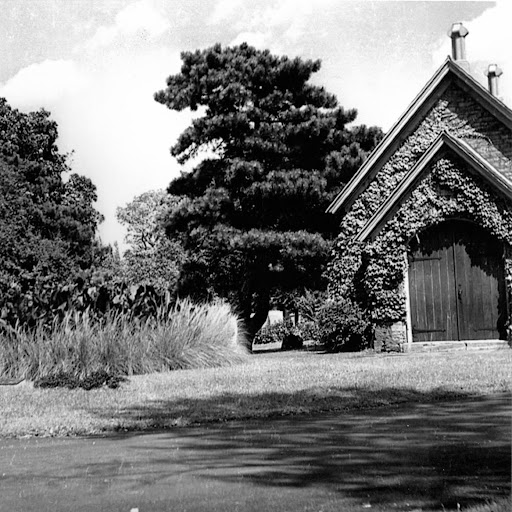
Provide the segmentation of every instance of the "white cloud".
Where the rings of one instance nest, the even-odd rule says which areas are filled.
[[[30,65],[22,69],[13,77],[0,87],[0,95],[8,98],[12,103],[22,104],[27,108],[37,109],[46,105],[50,105],[67,94],[72,94],[86,86],[85,78],[75,63],[69,60],[46,60],[42,62]]]
[[[275,25],[279,25],[289,23],[303,25],[312,13],[321,9],[327,4],[332,3],[332,0],[318,0],[314,2],[307,0],[285,0],[281,1],[275,2],[274,6],[265,13],[265,22]]]
[[[129,33],[133,33],[142,28],[153,36],[159,36],[169,28],[169,23],[156,9],[152,4],[144,0],[141,0],[128,6],[117,14],[116,19],[116,24],[121,30]]]
[[[143,41],[149,39],[156,39],[164,33],[170,28],[170,24],[162,14],[158,11],[153,3],[148,0],[140,0],[127,6],[117,14],[112,25],[99,27],[94,35],[85,45],[87,49],[94,50],[111,45],[119,39],[132,38],[135,36]]]
[[[215,5],[213,13],[207,21],[208,25],[214,25],[228,20],[234,16],[238,12],[243,8],[243,0],[219,0]]]
[[[299,43],[310,29],[311,15],[324,9],[330,4],[335,4],[336,0],[317,0],[313,3],[309,0],[275,0],[260,3],[242,10],[238,0],[232,3],[227,0],[219,0],[211,20],[220,21],[229,21],[240,33],[233,39],[235,45],[244,40],[258,47],[265,45],[269,48],[271,41],[273,50],[283,50],[283,45],[293,45]]]
[[[267,48],[269,44],[269,40],[270,32],[242,32],[228,44],[232,46],[235,45],[239,45],[245,42],[254,47],[261,49]]]
[[[81,94],[55,105],[53,110],[63,136],[60,143],[63,150],[75,149],[74,170],[88,175],[98,187],[98,208],[107,218],[100,231],[103,241],[110,242],[120,238],[120,229],[115,218],[116,207],[124,205],[136,195],[151,189],[166,188],[173,177],[177,175],[179,167],[169,153],[169,148],[189,123],[191,116],[170,111],[153,100],[153,92],[165,86],[165,77],[177,69],[171,69],[179,63],[178,55],[172,55],[163,48],[133,56],[124,56],[112,61],[107,69],[88,68],[91,86]]]

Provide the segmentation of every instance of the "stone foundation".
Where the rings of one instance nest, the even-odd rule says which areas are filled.
[[[384,326],[379,326],[375,328],[374,343],[374,350],[377,352],[399,352],[403,350],[403,346],[407,343],[407,339],[406,326],[404,322],[396,322],[392,324]]]

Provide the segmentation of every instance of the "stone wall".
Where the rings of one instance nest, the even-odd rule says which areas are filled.
[[[407,342],[407,335],[406,324],[403,322],[396,322],[389,325],[381,326],[376,326],[374,337],[374,350],[378,352],[400,352],[404,351],[404,347]]]

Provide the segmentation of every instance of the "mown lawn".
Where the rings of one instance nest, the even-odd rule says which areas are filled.
[[[201,370],[184,370],[131,377],[118,390],[105,388],[88,391],[80,389],[39,389],[25,383],[18,386],[0,386],[0,436],[6,437],[30,435],[57,436],[99,434],[113,431],[157,429],[215,421],[379,407],[405,402],[427,402],[443,399],[463,399],[470,396],[511,392],[512,350],[449,352],[433,354],[384,355],[368,353],[348,354],[324,354],[312,352],[294,352],[255,354],[246,363],[231,367]]]

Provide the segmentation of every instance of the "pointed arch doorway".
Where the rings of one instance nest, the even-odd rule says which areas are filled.
[[[409,272],[410,321],[413,342],[505,339],[506,300],[503,243],[472,222],[457,220],[445,222],[421,232],[410,241],[408,254]]]

